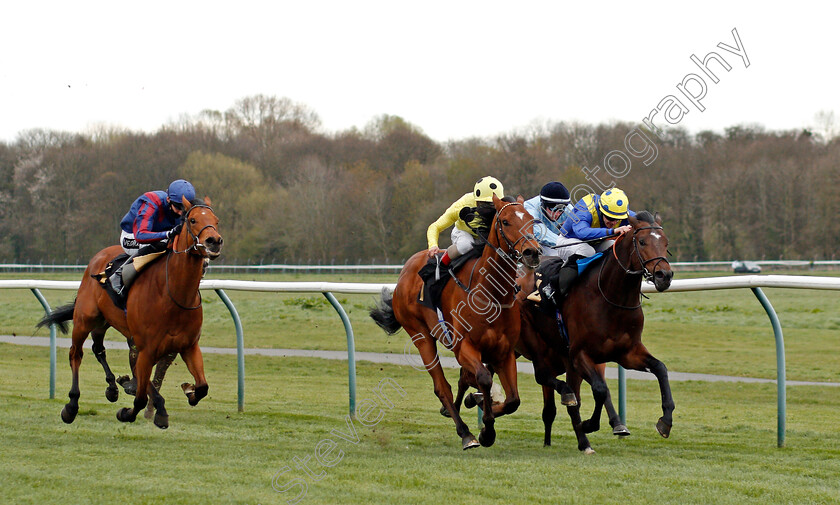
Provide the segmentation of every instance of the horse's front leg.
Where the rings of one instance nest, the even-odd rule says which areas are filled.
[[[578,449],[587,454],[593,454],[594,452],[586,435],[583,429],[580,414],[580,394],[581,378],[576,371],[567,366],[567,380],[569,385],[574,391],[578,401],[573,405],[567,406],[567,411],[578,442]]]
[[[516,359],[512,351],[496,370],[498,376],[505,393],[505,401],[502,403],[493,404],[492,408],[494,417],[499,417],[507,414],[511,414],[517,410],[520,404],[520,398],[518,393]]]
[[[158,389],[153,382],[150,382],[148,386],[148,394],[151,399],[150,405],[153,405],[154,411],[154,424],[161,429],[165,429],[169,427],[169,417],[165,407],[165,401]]]
[[[181,387],[188,399],[190,405],[194,406],[203,398],[207,395],[209,388],[204,373],[204,367],[202,353],[197,343],[196,343],[180,353],[190,373],[194,378],[196,384],[183,383]]]
[[[624,357],[620,364],[626,368],[650,372],[656,376],[659,384],[661,396],[663,416],[657,421],[656,428],[662,437],[667,438],[669,437],[673,422],[672,414],[675,407],[670,387],[667,370],[664,364],[649,353],[643,344],[639,343],[633,350]]]

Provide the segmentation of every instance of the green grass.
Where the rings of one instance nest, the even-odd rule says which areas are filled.
[[[776,364],[774,338],[768,317],[749,289],[715,291],[655,294],[645,301],[646,324],[643,339],[649,350],[673,371],[776,378]],[[346,346],[343,324],[321,294],[247,292],[229,290],[228,294],[242,318],[246,347],[345,350]],[[764,289],[776,309],[784,330],[788,380],[840,382],[840,292],[830,291],[781,289]],[[409,339],[405,331],[388,337],[366,315],[376,296],[336,294],[352,320],[357,351],[402,353]],[[49,335],[45,329],[35,331],[34,324],[44,315],[40,305],[27,289],[0,290],[0,334]],[[203,293],[205,317],[202,340],[204,346],[235,347],[235,330],[229,312],[215,293]],[[218,274],[215,278],[211,271],[207,278],[273,281],[395,282],[396,275],[339,274],[323,275],[283,274],[249,275]],[[0,274],[0,279],[39,278],[78,280],[80,274]],[[72,301],[74,294],[68,291],[44,290],[43,293],[53,307]],[[720,272],[693,272],[677,275],[684,278],[725,275]],[[122,336],[111,330],[107,337],[112,340],[123,340]],[[819,275],[837,275],[837,272],[818,272]]]
[[[64,425],[58,417],[69,387],[69,367],[59,367],[57,400],[47,400],[47,349],[0,344],[0,479],[4,503],[203,503],[281,504],[294,497],[298,488],[283,494],[272,490],[272,478],[286,466],[291,470],[277,477],[278,487],[299,478],[309,486],[300,504],[369,503],[606,503],[835,504],[840,493],[840,436],[835,426],[840,387],[790,387],[788,393],[787,446],[776,449],[775,385],[678,382],[672,384],[677,407],[671,439],[661,439],[652,427],[660,413],[656,382],[628,381],[628,425],[634,435],[618,441],[605,429],[589,437],[598,454],[584,457],[577,450],[567,416],[561,411],[554,427],[554,446],[542,448],[541,395],[531,376],[520,376],[522,406],[514,415],[498,419],[496,445],[463,452],[451,421],[440,416],[429,376],[408,367],[358,363],[359,401],[376,398],[372,389],[384,378],[394,379],[407,394],[388,393],[394,405],[374,428],[354,423],[360,440],[355,445],[330,433],[334,430],[347,431],[346,363],[328,360],[248,357],[245,413],[236,413],[235,356],[205,355],[211,394],[196,407],[189,407],[176,384],[189,378],[182,363],[172,368],[163,389],[170,415],[171,428],[163,432],[141,417],[135,424],[121,424],[113,417],[117,409],[130,403],[124,394],[115,405],[105,401],[102,369],[88,352],[81,368],[81,412],[73,425]],[[332,439],[343,458],[328,469],[315,462],[315,448],[323,440]],[[294,463],[309,458],[312,472],[325,474],[316,482]],[[475,427],[475,411],[466,411],[465,419]],[[456,370],[447,370],[449,381],[455,381]],[[591,409],[591,401],[584,399],[584,411]]]

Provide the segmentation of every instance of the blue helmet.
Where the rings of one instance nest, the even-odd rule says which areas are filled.
[[[187,181],[182,179],[179,179],[172,182],[169,186],[167,193],[170,203],[174,202],[179,205],[182,203],[182,197],[185,197],[188,201],[192,201],[195,197],[195,190],[192,184]]]
[[[559,182],[549,182],[541,188],[540,195],[541,201],[543,206],[550,209],[558,209],[560,210],[570,203],[570,196],[569,192],[563,184]]]

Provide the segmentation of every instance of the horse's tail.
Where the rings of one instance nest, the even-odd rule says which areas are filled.
[[[392,303],[392,292],[387,288],[383,288],[381,294],[381,299],[377,301],[376,306],[370,309],[370,316],[376,323],[381,328],[390,335],[394,334],[401,328],[401,324],[397,320],[394,314]]]
[[[57,324],[61,332],[65,334],[67,333],[69,328],[67,322],[67,321],[72,320],[76,302],[75,299],[73,303],[59,307],[52,311],[41,320],[36,326],[37,328],[48,326],[52,324]]]

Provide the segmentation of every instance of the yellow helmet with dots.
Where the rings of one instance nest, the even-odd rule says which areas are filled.
[[[626,219],[628,216],[628,198],[623,190],[616,188],[606,189],[600,196],[598,206],[601,213],[612,219]]]
[[[493,202],[493,193],[500,199],[504,197],[504,189],[502,184],[497,178],[486,176],[477,181],[474,187],[474,197],[477,202]]]

